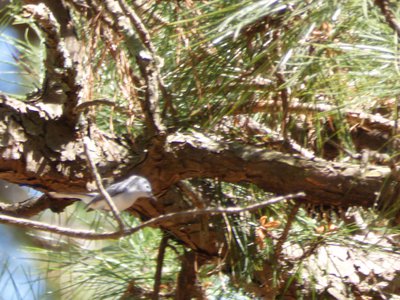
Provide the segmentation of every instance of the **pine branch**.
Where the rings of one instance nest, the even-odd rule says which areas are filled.
[[[135,12],[122,0],[108,0],[104,2],[116,25],[115,27],[125,36],[125,44],[131,56],[136,59],[143,77],[146,81],[145,98],[141,103],[147,126],[149,136],[157,135],[159,139],[165,139],[165,126],[162,122],[160,111],[159,102],[160,95],[159,86],[164,84],[159,80],[161,78],[158,65],[158,59],[155,53],[155,49],[151,41],[149,33]]]
[[[122,232],[123,231],[125,227],[123,222],[120,216],[120,213],[113,200],[102,184],[102,180],[100,174],[98,173],[96,165],[92,157],[91,152],[92,151],[96,149],[96,147],[89,137],[85,136],[83,140],[85,152],[90,166],[91,170],[96,182],[97,188],[109,206],[119,226],[120,231]]]
[[[169,237],[169,233],[164,232],[163,236],[160,242],[158,251],[157,260],[157,265],[155,274],[154,278],[153,293],[152,299],[154,300],[158,300],[159,298],[160,288],[162,276],[162,270],[163,266],[166,247],[168,246]]]
[[[77,117],[73,114],[72,109],[77,101],[77,95],[79,87],[76,83],[76,76],[78,72],[74,68],[69,52],[66,47],[65,41],[60,34],[60,25],[48,7],[42,2],[37,4],[28,4],[23,7],[22,15],[26,18],[33,18],[43,33],[46,49],[46,55],[44,63],[45,67],[45,76],[40,94],[40,102],[35,105],[46,111],[50,118],[59,118],[64,114],[68,120],[75,122]],[[76,93],[71,93],[72,90]]]
[[[0,223],[13,225],[24,228],[54,233],[66,236],[83,239],[92,240],[114,239],[136,233],[146,227],[159,225],[166,221],[173,220],[180,217],[193,217],[199,215],[233,214],[237,214],[248,211],[255,211],[276,203],[291,199],[301,199],[305,197],[305,193],[297,193],[273,198],[256,204],[244,207],[216,208],[184,211],[167,214],[151,219],[137,226],[118,231],[98,233],[90,230],[76,230],[59,226],[46,224],[41,222],[8,216],[4,215],[0,215]]]
[[[400,24],[396,19],[396,17],[392,10],[390,9],[390,5],[389,1],[385,0],[375,0],[374,3],[380,8],[383,15],[384,16],[386,21],[389,25],[396,33],[398,37],[399,39],[400,37]]]

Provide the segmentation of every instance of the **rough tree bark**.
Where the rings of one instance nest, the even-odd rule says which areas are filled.
[[[150,179],[156,193],[167,190],[181,180],[195,177],[217,178],[223,181],[237,183],[243,182],[252,183],[271,193],[284,194],[304,191],[307,195],[304,201],[320,204],[326,204],[346,207],[353,206],[371,207],[379,201],[387,201],[392,195],[396,182],[392,177],[390,168],[385,166],[370,166],[366,168],[353,164],[327,162],[321,159],[306,159],[298,155],[281,153],[272,150],[223,141],[221,137],[207,136],[200,133],[183,134],[175,133],[168,136],[165,146],[153,145],[141,151],[146,154],[143,158],[141,154],[132,155],[124,145],[97,130],[95,138],[99,147],[98,167],[102,175],[106,178],[133,172],[143,175]],[[40,117],[41,111],[34,106],[3,96],[0,106],[2,128],[1,167],[0,178],[11,182],[30,185],[43,192],[56,191],[81,192],[86,190],[86,183],[93,179],[87,169],[87,163],[78,131],[64,122]],[[175,206],[169,208],[171,199],[158,202],[155,209],[150,202],[137,209],[147,218],[155,217],[159,214],[181,209]],[[216,254],[216,248],[204,252]],[[387,186],[385,193],[381,192],[383,186]],[[171,225],[178,227],[180,223],[177,219],[177,224]]]
[[[356,164],[335,163],[316,158],[305,158],[297,154],[277,152],[266,148],[247,145],[243,143],[225,141],[224,137],[201,133],[171,133],[164,137],[164,132],[159,132],[140,148],[133,149],[127,140],[112,138],[92,125],[90,134],[97,146],[96,159],[99,171],[104,178],[123,177],[132,172],[140,174],[150,179],[156,194],[169,189],[181,180],[189,178],[217,178],[222,181],[237,183],[253,183],[268,192],[282,194],[304,191],[306,195],[304,201],[320,204],[369,207],[379,202],[394,199],[397,183],[390,168],[385,166],[374,166],[362,167]],[[78,192],[87,190],[87,183],[93,180],[89,171],[82,144],[82,134],[79,128],[79,118],[87,118],[76,107],[85,100],[80,96],[85,88],[78,82],[79,72],[83,72],[81,58],[76,55],[77,41],[65,24],[70,13],[64,5],[62,11],[46,1],[28,1],[36,3],[25,6],[25,13],[33,17],[45,33],[46,47],[46,72],[42,90],[26,102],[0,95],[0,127],[1,131],[0,158],[0,178],[15,183],[29,185],[45,193],[51,191]],[[219,251],[215,243],[204,244],[199,237],[193,238],[189,232],[182,233],[182,224],[187,220],[177,220],[161,226],[171,231],[187,245],[195,249],[214,256]],[[166,196],[155,205],[143,202],[135,208],[146,218],[151,218],[163,213],[185,209]],[[53,205],[51,201],[41,201],[38,209],[31,208],[35,213]],[[150,104],[158,90],[151,90],[144,102]],[[359,122],[372,121],[353,114],[349,118],[354,122],[359,118]],[[14,207],[3,207],[4,212],[17,214],[18,210]],[[156,103],[142,106],[145,111],[151,112]],[[380,122],[387,132],[390,124]],[[70,42],[66,44],[59,42],[67,38]],[[149,113],[148,119],[152,122],[153,116]],[[73,56],[75,64],[68,62]],[[119,7],[114,0],[110,4]],[[23,217],[33,213],[21,213]],[[147,82],[148,88],[155,84]],[[65,201],[66,206],[72,201]],[[53,18],[52,11],[57,17]]]
[[[132,173],[143,175],[151,181],[155,194],[162,194],[156,203],[143,199],[132,208],[145,220],[167,213],[188,209],[188,204],[180,200],[180,195],[175,186],[180,180],[192,178],[211,178],[232,183],[251,183],[270,193],[283,195],[302,191],[306,193],[305,202],[346,207],[353,206],[369,207],[397,199],[397,175],[391,167],[332,162],[316,157],[306,157],[297,153],[279,152],[265,146],[256,146],[237,141],[233,142],[221,135],[198,132],[165,132],[157,103],[160,92],[155,58],[152,48],[144,42],[149,38],[145,36],[130,36],[125,21],[135,17],[122,5],[123,1],[104,1],[114,19],[105,19],[114,30],[131,39],[135,46],[139,42],[148,53],[135,53],[142,77],[141,82],[146,88],[141,105],[150,138],[133,145],[128,138],[110,136],[96,127],[84,107],[87,85],[83,59],[77,52],[79,48],[78,38],[74,34],[69,9],[84,11],[89,19],[101,5],[88,10],[77,1],[64,1],[70,5],[54,5],[53,1],[26,1],[25,14],[33,18],[43,31],[46,48],[45,73],[42,89],[25,101],[18,100],[6,95],[0,95],[0,178],[14,183],[28,185],[45,193],[53,191],[72,192],[81,192],[94,187],[93,180],[83,148],[82,139],[86,133],[95,142],[97,149],[95,158],[99,172],[103,178],[118,180]],[[171,233],[181,242],[192,249],[209,257],[223,255],[219,249],[224,242],[224,233],[215,228],[209,228],[203,233],[205,219],[184,217],[163,223],[159,227]],[[42,199],[0,208],[3,213],[24,217],[29,217],[48,208],[57,211],[72,203],[44,197]],[[369,122],[386,134],[392,133],[392,124],[349,112],[349,122],[365,126]],[[89,130],[83,131],[85,122],[89,122]],[[377,141],[382,146],[389,138]],[[359,136],[355,134],[353,138],[356,144]],[[293,106],[286,109],[299,109]],[[255,113],[258,107],[252,107]]]

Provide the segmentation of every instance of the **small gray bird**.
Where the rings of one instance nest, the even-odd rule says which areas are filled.
[[[115,183],[106,188],[106,190],[114,202],[119,211],[125,210],[131,207],[135,203],[137,199],[142,197],[154,199],[150,182],[144,177],[136,175],[132,175],[124,180]],[[87,208],[92,209],[109,210],[111,209],[101,193],[75,194],[68,194],[64,193],[50,192],[50,195],[55,198],[60,198],[79,199],[86,203],[87,203]]]

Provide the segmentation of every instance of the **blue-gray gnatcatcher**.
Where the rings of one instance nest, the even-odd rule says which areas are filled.
[[[142,197],[154,199],[150,182],[144,177],[136,175],[132,175],[124,180],[115,183],[109,186],[106,190],[114,202],[119,211],[125,210],[131,207],[135,203],[137,199]],[[87,204],[87,208],[105,210],[111,210],[107,202],[101,193],[75,194],[68,194],[64,193],[50,192],[50,195],[55,198],[62,198],[79,199]]]

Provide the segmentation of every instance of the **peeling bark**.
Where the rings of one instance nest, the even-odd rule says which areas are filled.
[[[378,199],[379,193],[385,181],[391,178],[390,168],[383,166],[370,166],[363,168],[355,164],[327,162],[321,159],[306,159],[297,155],[284,154],[259,147],[227,142],[220,137],[207,136],[199,133],[184,134],[180,133],[169,135],[165,149],[158,146],[151,147],[146,158],[142,154],[132,157],[125,147],[98,131],[98,165],[105,178],[117,173],[121,177],[129,171],[145,175],[151,180],[156,193],[167,189],[182,179],[200,177],[215,178],[232,183],[245,182],[256,184],[267,192],[282,194],[304,191],[307,195],[307,200],[317,203],[344,206],[357,206],[372,207]],[[85,189],[85,185],[91,178],[90,172],[87,172],[86,161],[78,133],[64,122],[42,119],[41,112],[37,107],[3,97],[0,107],[0,127],[2,131],[2,141],[0,149],[1,161],[1,169],[0,178],[16,183],[29,184],[43,191],[63,190],[70,191],[81,191]],[[388,196],[392,187],[386,183]]]
[[[256,147],[220,141],[220,138],[211,138],[198,133],[188,135],[178,134],[167,137],[168,148],[161,158],[155,159],[150,155],[141,168],[151,170],[153,175],[160,179],[162,189],[179,180],[187,178],[199,177],[218,178],[223,181],[236,183],[243,182],[253,183],[268,192],[280,194],[292,193],[303,191],[307,194],[307,200],[320,204],[328,204],[346,207],[351,206],[358,206],[371,207],[378,199],[378,194],[385,180],[390,178],[391,171],[388,167],[380,166],[370,166],[364,169],[357,165],[353,164],[329,162],[321,159],[308,160],[296,155],[291,155]]]
[[[2,95],[0,99],[0,128],[1,132],[0,153],[0,175],[1,179],[20,184],[26,184],[44,192],[53,190],[80,191],[88,189],[85,184],[91,180],[91,174],[87,170],[87,163],[79,133],[76,129],[63,120],[57,120],[49,119],[45,111],[33,104],[28,104]],[[113,175],[122,173],[127,167],[124,161],[133,162],[131,155],[128,151],[127,147],[101,133],[97,132],[93,138],[97,142],[98,150],[96,160],[103,174]]]
[[[209,178],[231,183],[254,184],[269,193],[284,195],[299,192],[305,192],[304,202],[345,207],[355,206],[372,207],[376,205],[387,206],[398,197],[399,187],[393,167],[331,162],[316,157],[279,152],[264,145],[250,144],[246,139],[231,141],[228,137],[194,131],[178,132],[179,121],[169,128],[159,103],[165,101],[167,107],[169,92],[163,84],[159,62],[150,34],[136,13],[119,4],[124,1],[27,1],[25,13],[33,18],[43,32],[46,52],[44,63],[45,77],[40,90],[26,102],[0,95],[0,178],[14,183],[29,185],[43,192],[83,192],[95,188],[92,174],[83,147],[81,121],[91,122],[89,137],[97,145],[92,157],[102,178],[113,182],[134,173],[142,175],[149,179],[156,195],[160,195],[155,203],[142,198],[129,211],[146,220],[165,214],[194,208],[186,202],[176,186],[181,180],[193,178]],[[114,138],[99,130],[88,112],[103,101],[92,99],[94,82],[88,82],[85,63],[94,57],[80,48],[79,41],[66,3],[75,8],[89,24],[94,16],[99,20],[99,37],[106,40],[102,46],[113,55],[117,65],[119,39],[123,37],[125,65],[120,80],[131,88],[126,94],[127,111],[143,122],[142,132],[146,139],[139,135],[134,148],[127,138]],[[186,299],[185,294],[188,287],[197,298],[204,296],[196,286],[196,263],[200,266],[212,257],[224,257],[227,253],[227,242],[224,235],[225,229],[220,227],[220,217],[186,216],[163,222],[157,226],[194,251],[187,253],[182,260],[182,269],[178,279],[176,299]],[[395,132],[395,122],[383,118],[358,112],[344,111],[344,118],[353,129],[350,133],[357,151],[364,149],[386,149]],[[331,106],[310,106],[285,99],[285,103],[277,101],[258,102],[249,107],[234,104],[233,114],[254,114],[284,108],[286,118],[292,113],[306,114],[313,110],[317,112],[332,110]],[[21,217],[30,217],[48,208],[57,213],[74,201],[51,199],[45,195],[39,199],[28,200],[17,204],[0,206],[0,213]],[[272,267],[264,263],[257,285],[271,281]],[[205,117],[200,109],[185,126],[189,128]],[[273,295],[275,291],[263,285],[261,295]],[[285,130],[285,142],[289,141],[289,136]],[[216,204],[210,199],[208,205]]]
[[[328,162],[321,159],[306,159],[300,156],[280,153],[259,147],[224,141],[222,137],[210,136],[193,132],[189,134],[176,133],[168,136],[165,146],[154,141],[145,158],[141,157],[141,163],[122,146],[98,131],[98,165],[104,177],[113,176],[113,172],[121,177],[128,172],[134,172],[146,176],[152,183],[155,193],[168,190],[181,180],[189,178],[217,178],[223,181],[235,183],[245,182],[254,184],[268,192],[279,194],[285,194],[303,191],[307,194],[305,201],[346,207],[353,206],[372,207],[378,200],[382,201],[390,197],[395,185],[391,178],[391,169],[383,166],[370,166],[363,169],[358,165]],[[1,164],[0,178],[16,183],[29,184],[44,192],[49,191],[77,192],[86,190],[86,183],[92,180],[78,135],[75,131],[64,123],[51,120],[47,121],[38,117],[41,112],[15,102],[17,109],[13,110],[7,98],[0,105],[0,123],[4,128],[2,148],[0,148]],[[201,231],[203,219],[199,217],[192,219],[186,217],[162,224],[161,227],[171,232],[188,247],[212,256],[217,255],[219,251],[218,241],[224,240],[223,234],[215,230],[208,231],[208,240],[215,243],[205,243]],[[155,204],[148,201],[142,201],[132,208],[146,220],[161,214],[190,208],[179,200],[181,195],[171,190]],[[379,193],[385,182],[387,187],[384,197],[379,198]],[[50,207],[50,201],[40,208]]]

